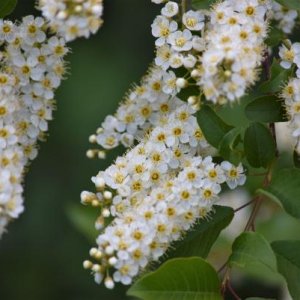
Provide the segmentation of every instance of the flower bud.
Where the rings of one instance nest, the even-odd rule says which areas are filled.
[[[93,266],[92,262],[88,260],[85,260],[83,263],[83,268],[86,269],[91,269]]]
[[[112,279],[113,278],[107,277],[106,278],[104,282],[105,287],[109,289],[113,289],[115,285]]]
[[[187,85],[188,83],[186,79],[182,78],[178,78],[176,81],[176,85],[177,87],[182,89],[183,88],[187,87]]]
[[[117,261],[117,258],[113,256],[114,257],[109,258],[109,260],[108,261],[111,266],[112,266],[116,265]]]
[[[111,200],[112,198],[112,193],[109,191],[104,191],[103,196],[106,200]]]

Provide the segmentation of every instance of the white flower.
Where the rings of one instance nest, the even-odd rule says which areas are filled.
[[[279,51],[279,55],[281,59],[281,60],[280,64],[283,68],[288,69],[292,66],[293,63],[296,63],[299,68],[300,64],[300,43],[293,43],[295,44],[291,44],[290,48],[288,48],[284,45],[281,46]]]
[[[200,31],[204,26],[204,14],[200,11],[191,11],[191,10],[183,14],[183,20],[182,18],[183,23],[186,27],[188,29],[192,31]]]
[[[177,3],[172,1],[170,1],[164,6],[166,7],[163,7],[161,11],[162,15],[167,17],[169,18],[174,16],[178,14],[179,10],[179,7]]]
[[[246,176],[242,173],[244,172],[243,169],[242,165],[240,164],[236,167],[230,163],[228,162],[222,162],[220,166],[224,169],[226,177],[227,177],[226,182],[230,189],[235,189],[237,186],[242,185],[244,184],[246,180]]]
[[[171,34],[170,35],[168,39],[168,43],[170,43],[173,49],[177,51],[187,51],[191,50],[193,46],[192,39],[192,35],[190,31],[186,29],[183,31],[177,31]]]
[[[165,17],[163,16],[158,16],[154,21],[152,25],[152,35],[157,38],[156,43],[155,41],[156,46],[164,46],[168,38],[171,33],[176,31],[178,27],[178,26],[177,22],[173,21],[171,21]]]
[[[17,218],[23,211],[23,177],[30,160],[34,159],[37,155],[37,141],[44,138],[43,134],[48,128],[48,121],[52,119],[52,112],[54,108],[54,90],[59,86],[65,70],[63,56],[67,53],[64,41],[54,38],[47,40],[48,28],[43,18],[28,16],[23,18],[22,22],[15,24],[9,21],[0,20],[0,35],[1,53],[0,58],[2,70],[0,74],[0,160],[1,167],[0,176],[0,227],[6,225],[9,221]],[[0,234],[4,233],[4,229],[0,228]]]

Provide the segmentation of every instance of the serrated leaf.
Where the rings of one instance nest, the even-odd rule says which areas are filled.
[[[267,280],[270,278],[274,278],[274,274],[278,273],[277,272],[276,267],[276,258],[269,243],[265,239],[261,234],[254,232],[245,232],[240,235],[234,242],[232,246],[232,253],[229,259],[229,264],[232,268],[234,266],[253,276]]]
[[[263,96],[256,99],[247,105],[245,109],[245,113],[248,119],[254,121],[269,123],[276,122],[282,122],[286,121],[285,114],[285,110],[280,99],[275,96]]]
[[[12,13],[15,8],[17,4],[17,0],[1,0],[0,3],[0,18],[3,18],[7,16]]]
[[[296,10],[300,10],[300,4],[299,0],[277,0],[275,1],[287,8]]]
[[[192,7],[195,9],[207,9],[207,10],[211,8],[211,6],[217,1],[215,0],[192,0]]]
[[[266,168],[272,162],[275,157],[275,143],[271,134],[269,130],[263,125],[259,123],[252,123],[247,129],[245,133],[244,142],[244,146],[247,159],[251,166],[257,168],[262,167]]]
[[[300,299],[300,240],[295,240],[293,241],[276,241],[271,244],[272,248],[276,255],[277,261],[278,270],[284,277],[286,279],[289,291],[293,299]]]
[[[212,108],[206,105],[203,105],[197,115],[197,117],[198,123],[207,141],[213,146],[217,148],[218,148],[219,144],[228,131],[229,132],[233,127],[225,123],[215,112]]]
[[[259,87],[259,91],[262,93],[269,94],[275,94],[279,92],[283,87],[288,80],[292,73],[291,69],[287,70],[282,68],[279,63],[276,59],[274,59],[271,68],[270,73],[271,71],[271,77],[269,80],[265,82]]]
[[[134,283],[127,293],[130,296],[134,296],[144,300],[164,300],[168,299],[177,300],[220,300],[222,299],[220,291],[220,282],[217,274],[213,267],[202,259],[193,257],[191,258],[185,258],[173,259],[166,262],[157,270],[146,275]]]
[[[231,222],[234,216],[234,212],[232,208],[223,206],[214,206],[215,212],[209,219],[203,220],[194,226],[185,236],[182,241],[178,242],[173,245],[176,250],[170,252],[170,257],[181,257],[198,256],[206,258],[211,248],[218,237],[221,231],[228,226]]]
[[[259,189],[257,192],[262,194],[275,201],[282,204],[283,207],[287,213],[296,218],[300,219],[300,169],[292,168],[287,169],[281,169],[277,171],[274,175],[272,180],[269,186],[265,188]]]

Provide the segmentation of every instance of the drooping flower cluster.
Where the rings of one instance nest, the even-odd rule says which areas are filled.
[[[39,0],[39,7],[43,15],[50,23],[51,28],[67,41],[71,41],[79,37],[83,37],[88,38],[91,34],[95,34],[103,23],[102,19],[101,19],[103,11],[103,0]]]
[[[8,221],[15,218],[23,211],[22,184],[23,176],[28,162],[37,156],[37,148],[36,144],[38,140],[43,140],[48,127],[47,122],[52,119],[52,112],[54,108],[54,91],[60,84],[65,70],[64,55],[68,52],[64,40],[52,35],[49,39],[46,35],[47,28],[44,18],[29,16],[23,18],[21,24],[15,24],[10,21],[0,20],[0,129],[0,237]]]
[[[295,10],[290,10],[287,8],[281,5],[278,2],[274,1],[272,3],[272,17],[276,22],[277,20],[277,27],[283,31],[284,33],[288,34],[292,33],[293,30],[296,24],[296,20],[298,16],[298,12]]]
[[[227,0],[215,5],[210,12],[200,10],[196,11],[190,10],[178,17],[179,11],[177,3],[171,1],[167,2],[161,13],[155,20],[152,26],[152,32],[156,40],[157,51],[156,64],[166,70],[170,68],[174,69],[185,68],[187,72],[185,81],[181,87],[187,87],[195,82],[203,92],[207,100],[217,103],[224,103],[237,100],[245,94],[248,87],[258,79],[257,70],[262,60],[265,49],[263,42],[267,35],[268,19],[271,9],[271,0],[262,1],[254,0],[249,1]]]
[[[206,33],[207,49],[201,58],[202,66],[202,75],[199,80],[199,84],[203,89],[206,99],[213,101],[215,103],[222,103],[238,99],[245,94],[247,88],[257,80],[257,69],[261,63],[264,50],[264,40],[267,34],[268,23],[266,17],[270,2],[254,0],[241,1],[237,0],[227,0],[216,5],[211,15],[209,29]]]
[[[126,97],[119,107],[115,115],[111,115],[107,116],[101,126],[97,131],[96,135],[91,135],[90,140],[97,143],[104,149],[111,149],[116,147],[120,144],[126,147],[132,146],[135,140],[143,138],[148,130],[165,122],[167,116],[184,102],[173,96],[181,90],[176,84],[177,78],[173,72],[168,73],[159,67],[151,67],[147,75],[142,80],[140,85],[133,88]],[[103,157],[103,151],[93,150],[89,150],[87,156],[92,157],[96,155]],[[202,143],[205,143],[204,138]]]
[[[155,38],[156,52],[155,63],[156,67],[152,67],[139,86],[135,86],[126,97],[114,116],[108,116],[94,135],[90,136],[90,141],[99,145],[105,150],[114,148],[121,144],[126,147],[132,146],[135,140],[141,139],[147,131],[159,124],[161,118],[172,112],[177,105],[174,101],[174,96],[187,87],[198,85],[199,91],[189,97],[187,102],[199,109],[202,89],[207,100],[220,103],[237,100],[245,94],[247,88],[257,80],[257,70],[262,59],[264,48],[263,41],[267,33],[267,17],[270,13],[272,6],[270,1],[260,1],[254,0],[246,1],[227,0],[214,6],[210,12],[202,10],[195,11],[193,10],[183,11],[175,1],[152,1],[158,4],[166,2],[159,15],[155,19],[152,25],[152,33]],[[105,151],[94,149],[87,152],[88,157],[94,157],[105,158]]]
[[[155,60],[156,67],[151,67],[148,73],[142,80],[140,85],[133,88],[128,94],[114,116],[108,116],[97,131],[96,135],[90,136],[90,141],[99,145],[104,149],[111,149],[116,147],[121,144],[126,147],[132,146],[135,140],[141,139],[147,131],[156,126],[160,125],[163,120],[182,102],[175,97],[187,83],[186,79],[177,76],[173,70],[167,70],[171,67],[177,69],[183,66],[190,69],[194,67],[197,59],[191,52],[192,49],[202,50],[203,44],[203,40],[197,35],[192,35],[192,31],[200,31],[204,26],[204,14],[200,11],[189,11],[183,14],[182,21],[185,27],[183,31],[178,30],[178,23],[172,19],[177,16],[179,12],[179,7],[177,3],[172,1],[168,1],[162,10],[162,14],[155,19],[152,25],[152,33],[156,37],[157,53]],[[105,152],[95,149],[88,151],[87,156],[92,157],[97,156],[101,158],[105,157]],[[188,100],[192,107],[196,109],[199,108],[199,101],[198,97],[190,97]],[[153,1],[158,4],[162,1]]]
[[[84,261],[85,268],[91,269],[95,276],[95,280],[99,283],[104,279],[106,287],[113,288],[115,282],[130,284],[133,278],[139,274],[151,261],[157,261],[166,251],[172,242],[179,240],[182,236],[183,232],[191,228],[199,218],[207,216],[218,199],[224,182],[233,189],[240,185],[244,184],[246,178],[241,165],[236,167],[228,162],[224,162],[220,165],[213,162],[211,156],[205,157],[200,156],[202,150],[199,127],[190,106],[182,103],[174,112],[170,114],[163,124],[154,128],[149,135],[123,157],[118,157],[113,165],[93,178],[98,193],[86,192],[81,193],[82,203],[101,207],[101,214],[96,223],[97,229],[102,229],[105,217],[113,217],[113,220],[97,238],[98,247],[91,249],[90,254],[96,262]]]
[[[300,43],[296,43],[292,44],[289,40],[285,40],[285,44],[280,47],[279,53],[281,60],[281,66],[286,69],[290,69],[292,67],[296,67],[296,74],[297,78],[291,78],[288,83],[284,88],[282,92],[282,96],[285,101],[286,110],[288,115],[290,119],[290,125],[293,130],[292,136],[297,140],[296,146],[296,150],[300,155]]]

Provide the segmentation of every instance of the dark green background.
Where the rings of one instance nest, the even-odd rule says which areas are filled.
[[[94,132],[106,115],[113,112],[132,82],[137,81],[145,72],[154,55],[154,49],[150,26],[159,8],[147,0],[105,0],[104,26],[97,35],[88,40],[82,39],[69,44],[73,52],[66,58],[70,62],[68,79],[64,82],[57,93],[57,110],[54,114],[54,119],[50,125],[50,135],[47,142],[41,145],[39,156],[30,167],[30,171],[26,177],[25,186],[26,211],[19,219],[9,226],[9,233],[4,235],[0,243],[0,300],[7,300],[55,300],[125,299],[124,291],[107,291],[93,282],[93,278],[82,267],[82,261],[88,257],[88,251],[92,243],[76,230],[68,218],[67,211],[70,205],[78,205],[84,214],[86,209],[79,204],[81,190],[92,188],[90,177],[108,165],[109,161],[88,160],[84,154],[89,147],[88,136]],[[12,19],[28,14],[39,14],[34,9],[34,0],[20,0]]]

